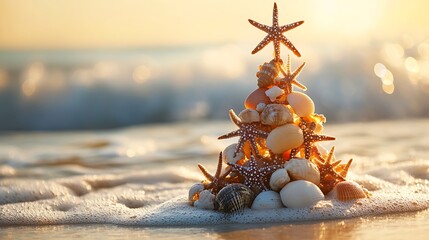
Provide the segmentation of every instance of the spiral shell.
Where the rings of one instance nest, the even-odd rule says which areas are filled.
[[[227,186],[221,189],[215,198],[214,205],[215,209],[220,211],[229,213],[237,211],[242,210],[246,207],[250,207],[255,197],[254,192],[250,188],[243,184],[235,183]]]
[[[350,181],[342,181],[344,182],[339,182],[334,188],[329,195],[341,201],[347,201],[356,199],[361,198],[366,198],[367,196],[364,189],[361,186],[354,182]]]
[[[285,105],[281,104],[270,104],[266,106],[261,114],[261,121],[263,124],[273,126],[273,127],[280,126],[293,121],[293,119],[292,115],[290,111]]]
[[[261,66],[259,68],[260,72],[259,70],[256,75],[258,78],[258,86],[262,88],[269,87],[267,86],[273,85],[274,81],[274,80],[278,75],[280,70],[281,64],[280,62],[276,62],[275,60],[271,60],[269,63],[265,63]]]

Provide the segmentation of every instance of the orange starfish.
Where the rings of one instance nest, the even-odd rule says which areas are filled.
[[[296,56],[300,57],[301,55],[295,46],[282,34],[287,31],[295,28],[299,26],[304,23],[304,21],[300,21],[286,25],[282,26],[278,26],[278,11],[276,3],[274,3],[273,16],[273,23],[271,27],[257,22],[249,19],[249,21],[252,25],[268,34],[257,46],[252,52],[253,55],[258,52],[272,41],[274,45],[275,55],[275,60],[278,61],[280,60],[280,42],[290,49]]]
[[[305,62],[292,73],[291,72],[291,66],[290,57],[288,54],[288,58],[286,66],[286,72],[281,66],[280,70],[284,76],[284,78],[282,78],[278,81],[277,85],[285,91],[285,94],[288,94],[292,92],[292,84],[293,84],[302,89],[305,91],[307,88],[296,80],[297,77],[300,73],[305,65]]]
[[[220,151],[218,164],[216,172],[214,176],[208,173],[207,169],[199,163],[198,166],[201,171],[206,178],[208,182],[203,182],[204,187],[205,189],[209,189],[213,194],[217,194],[217,192],[218,192],[229,183],[227,179],[226,179],[229,174],[232,170],[232,168],[228,169],[225,173],[221,175],[222,167],[222,151],[221,153]]]

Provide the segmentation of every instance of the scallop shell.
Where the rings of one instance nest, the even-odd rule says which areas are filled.
[[[256,109],[257,105],[261,103],[268,104],[271,102],[268,96],[266,96],[265,91],[268,89],[264,88],[258,88],[248,95],[244,103],[245,108],[250,109]]]
[[[285,93],[285,91],[277,86],[274,86],[270,88],[266,91],[265,90],[265,94],[269,97],[272,102],[274,102],[277,98]]]
[[[250,207],[252,203],[255,196],[254,192],[248,187],[244,184],[234,183],[227,186],[221,189],[215,198],[214,203],[215,209],[220,210],[218,211],[228,212],[228,213],[237,211],[242,210],[246,207]]]
[[[191,205],[193,205],[196,200],[198,200],[198,196],[200,192],[204,190],[204,185],[200,183],[196,184],[195,184],[190,188],[188,196],[188,200]]]
[[[344,181],[337,183],[333,190],[328,194],[341,201],[347,201],[362,198],[366,198],[367,196],[364,189],[361,186],[354,182],[350,181]]]
[[[293,121],[293,117],[290,111],[285,105],[281,104],[270,104],[266,106],[261,114],[261,122],[266,125],[274,126],[275,127],[283,125],[287,123],[291,123]]]
[[[266,146],[275,154],[282,154],[286,151],[290,149],[298,147],[302,144],[304,140],[302,131],[299,127],[294,124],[285,124],[274,129],[270,132],[266,140]]]
[[[273,85],[274,81],[275,78],[279,75],[281,64],[280,62],[276,62],[275,60],[271,60],[269,63],[265,63],[261,66],[259,68],[260,72],[259,70],[256,75],[258,78],[258,86],[262,88],[267,87],[271,85]]]
[[[257,195],[252,204],[251,209],[257,210],[264,209],[271,209],[282,208],[283,206],[279,193],[278,193],[274,191],[264,191]]]
[[[315,204],[319,201],[324,199],[324,196],[320,189],[314,184],[308,181],[302,180],[296,180],[298,181],[293,181],[287,184],[280,192],[282,202],[286,207],[291,208],[302,208],[309,207]]]
[[[294,180],[306,180],[313,183],[317,185],[320,183],[320,173],[316,165],[309,161],[309,160],[301,158],[293,158],[289,160],[289,161],[285,163],[285,167],[284,167],[288,173],[290,178]]]
[[[293,92],[288,95],[287,96],[287,100],[289,104],[297,115],[300,117],[306,117],[312,115],[314,112],[315,106],[314,108],[314,103],[310,97],[303,93],[299,92]]]
[[[253,109],[245,109],[238,114],[240,115],[238,115],[242,122],[245,123],[259,122],[260,120],[259,112]]]
[[[282,168],[277,170],[271,175],[270,179],[270,183],[269,184],[272,190],[276,191],[280,191],[286,184],[290,182],[290,178],[288,173],[287,173],[286,169]]]
[[[205,190],[200,192],[198,200],[194,202],[194,206],[198,208],[203,209],[213,210],[214,208],[214,203],[215,195],[213,194],[208,190]]]
[[[222,156],[223,162],[233,164],[237,163],[237,161],[243,160],[245,157],[245,155],[243,151],[239,151],[234,158],[234,154],[237,147],[237,143],[233,144],[232,144],[225,148],[222,154]]]

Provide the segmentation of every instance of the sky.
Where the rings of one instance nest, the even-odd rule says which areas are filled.
[[[251,26],[246,20],[250,18],[264,24],[271,25],[271,18],[273,1],[223,0],[123,0],[119,1],[97,0],[0,0],[0,49],[15,50],[44,49],[154,48],[229,43],[253,43],[264,37],[264,33]],[[424,0],[352,0],[283,0],[277,2],[279,9],[279,24],[283,25],[304,19],[305,24],[285,35],[290,39],[311,44],[328,42],[334,44],[358,45],[369,39],[385,39],[403,32],[414,35],[423,35],[427,33],[427,29],[429,2]]]

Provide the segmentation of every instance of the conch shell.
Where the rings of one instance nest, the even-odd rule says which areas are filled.
[[[274,84],[274,82],[275,78],[279,75],[281,64],[282,63],[273,59],[269,63],[265,63],[261,66],[259,66],[259,70],[256,75],[258,78],[258,86],[261,88],[265,88]]]

